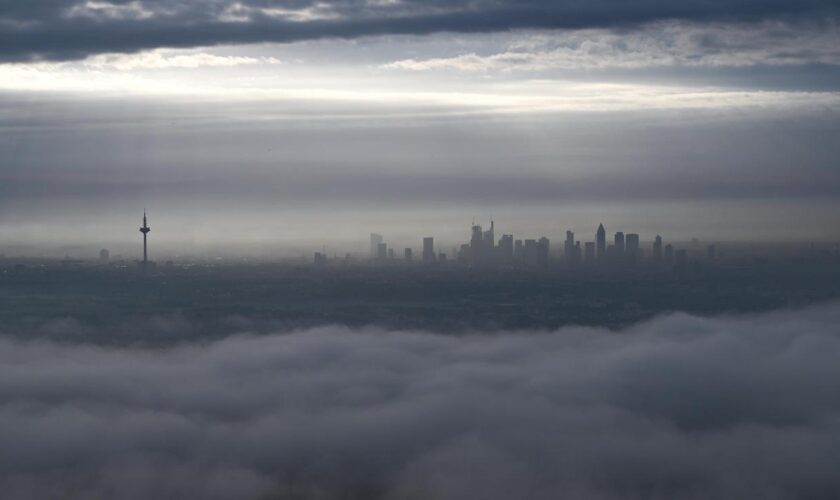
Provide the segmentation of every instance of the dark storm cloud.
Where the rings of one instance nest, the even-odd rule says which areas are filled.
[[[626,27],[641,23],[665,19],[682,19],[696,21],[725,20],[751,20],[782,17],[834,18],[838,11],[836,2],[827,0],[783,1],[728,0],[671,2],[656,0],[633,2],[606,0],[583,2],[538,0],[524,1],[480,1],[454,0],[433,2],[337,0],[318,2],[306,0],[278,2],[262,0],[217,0],[176,2],[171,0],[118,0],[110,2],[83,2],[76,0],[54,0],[46,2],[24,2],[5,0],[0,3],[0,59],[8,61],[39,59],[72,59],[103,52],[128,52],[159,47],[183,47],[262,42],[287,42],[328,37],[350,38],[384,34],[424,34],[443,31],[460,32],[488,32],[522,28],[559,28]]]
[[[72,498],[266,498],[583,499],[666,498],[671,499],[832,498],[840,486],[834,467],[840,458],[840,399],[835,382],[840,376],[839,304],[801,311],[784,311],[754,317],[705,319],[676,314],[618,332],[569,327],[552,333],[514,332],[453,337],[417,332],[391,332],[330,327],[266,337],[234,337],[208,345],[186,345],[166,350],[103,349],[88,344],[0,342],[0,482],[5,499]]]

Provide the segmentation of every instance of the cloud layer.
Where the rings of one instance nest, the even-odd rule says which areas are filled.
[[[744,24],[721,23],[701,24],[670,21],[654,23],[630,32],[620,32],[602,29],[577,30],[566,32],[547,32],[519,38],[500,51],[487,53],[466,52],[452,56],[423,59],[411,58],[388,63],[383,67],[418,71],[429,70],[449,70],[490,72],[505,71],[523,71],[629,69],[669,67],[727,67],[732,68],[765,65],[781,66],[811,64],[816,65],[840,65],[840,45],[837,38],[837,27],[832,22],[798,24],[771,22]]]
[[[97,348],[91,345],[0,342],[0,482],[6,498],[419,498],[742,499],[830,498],[840,487],[834,467],[840,457],[840,394],[835,390],[840,370],[839,304],[814,309],[742,318],[704,319],[675,314],[620,332],[573,328],[548,333],[516,332],[450,337],[419,332],[358,331],[332,327],[264,337],[237,336],[208,345],[191,344],[163,351]]]
[[[584,2],[536,0],[521,1],[469,0],[443,0],[432,2],[412,0],[389,1],[355,0],[291,0],[283,2],[260,0],[196,0],[186,1],[158,0],[104,1],[56,0],[48,2],[25,2],[3,0],[0,5],[0,60],[72,59],[103,52],[130,52],[161,47],[186,47],[259,42],[287,42],[328,37],[349,38],[386,34],[424,34],[443,31],[456,32],[490,32],[521,28],[620,28],[659,20],[680,19],[704,22],[712,20],[757,20],[770,18],[837,17],[837,3],[829,0],[777,1],[730,0],[669,2],[653,0],[638,2],[603,0]]]

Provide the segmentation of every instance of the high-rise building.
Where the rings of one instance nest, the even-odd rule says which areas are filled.
[[[387,251],[388,259],[390,260],[394,260],[395,258],[395,252],[394,248],[388,248]]]
[[[457,253],[457,261],[462,264],[466,264],[470,262],[471,258],[471,248],[469,244],[462,244],[459,251]]]
[[[317,266],[322,266],[326,265],[327,261],[327,255],[321,252],[315,252],[314,255],[314,264]]]
[[[486,264],[494,261],[495,251],[495,232],[494,221],[491,220],[490,228],[486,231],[482,231],[481,225],[473,225],[472,230],[470,244],[472,255],[472,262],[475,264]]]
[[[668,265],[669,265],[673,264],[674,256],[674,248],[671,244],[667,244],[664,248],[664,263]]]
[[[566,237],[564,243],[564,255],[567,261],[571,261],[571,252],[573,251],[574,243],[574,233],[568,229],[566,232]]]
[[[374,233],[370,233],[370,259],[378,259],[378,248],[379,244],[383,243],[384,239],[381,234]]]
[[[657,235],[653,244],[653,261],[657,264],[662,262],[662,254],[663,248],[662,243],[662,239],[660,235]]]
[[[413,253],[412,248],[405,248],[404,251],[404,258],[406,262],[411,262],[413,259]]]
[[[625,237],[624,233],[619,231],[615,233],[614,238],[614,246],[615,250],[614,251],[617,256],[622,256],[625,251]]]
[[[606,254],[606,232],[603,224],[599,224],[596,234],[596,256],[598,260],[605,258]]]
[[[550,243],[548,238],[544,237],[539,239],[537,246],[537,264],[541,266],[547,266],[548,263],[550,250],[549,245]]]
[[[639,235],[635,233],[627,233],[625,240],[625,249],[626,257],[629,262],[634,263],[640,258],[640,246]]]
[[[481,261],[482,252],[484,245],[483,232],[481,226],[474,224],[471,229],[470,250],[471,248],[471,262],[475,264]]]
[[[491,218],[491,222],[489,230],[485,231],[483,234],[484,249],[483,250],[485,260],[491,260],[493,256],[495,243],[494,221]]]
[[[525,253],[523,241],[524,240],[518,239],[514,241],[514,260],[520,263],[524,263],[525,259]]]
[[[385,243],[378,243],[377,246],[377,250],[376,255],[377,259],[381,261],[385,261],[387,257],[387,244]]]
[[[564,254],[567,265],[571,267],[577,264],[580,260],[580,248],[579,241],[577,244],[574,239],[574,233],[571,231],[566,231],[566,238],[564,242]]]
[[[514,261],[514,244],[513,235],[502,235],[500,239],[498,244],[498,248],[499,260],[504,263],[509,264]]]
[[[537,240],[533,239],[525,239],[523,243],[523,263],[528,266],[533,266],[537,265],[538,257],[538,245]]]
[[[434,242],[434,237],[423,237],[423,262],[430,263],[435,261]]]
[[[99,253],[99,259],[100,263],[108,263],[110,259],[110,253],[108,249],[101,249]]]

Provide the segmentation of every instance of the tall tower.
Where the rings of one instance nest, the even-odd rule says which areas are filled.
[[[596,234],[596,255],[599,260],[605,257],[606,249],[606,233],[603,224],[599,224]]]
[[[147,235],[151,230],[147,223],[147,219],[146,214],[144,209],[143,222],[143,226],[139,230],[143,235],[143,264],[144,270],[148,264],[147,253]]]

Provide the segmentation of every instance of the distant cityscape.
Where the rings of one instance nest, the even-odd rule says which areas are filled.
[[[422,236],[419,255],[412,246],[391,247],[381,233],[369,233],[369,250],[367,254],[349,253],[328,255],[325,247],[313,253],[310,262],[317,267],[355,263],[384,266],[421,264],[427,266],[455,265],[461,267],[502,268],[525,268],[538,269],[547,267],[628,269],[641,265],[680,269],[702,261],[707,263],[717,261],[719,256],[718,244],[703,244],[697,239],[679,243],[666,242],[659,233],[651,240],[643,240],[638,233],[618,231],[609,236],[603,223],[599,224],[590,240],[582,239],[572,231],[567,230],[561,246],[552,247],[549,237],[529,238],[517,238],[512,234],[502,234],[497,237],[495,220],[490,220],[488,229],[473,221],[465,243],[440,245],[433,236]],[[138,266],[144,270],[158,267],[157,263],[150,259],[149,246],[150,225],[145,210],[139,231],[142,235],[142,259],[137,259]],[[812,242],[808,248],[808,255],[819,256],[840,257],[840,244],[834,242],[815,246]],[[113,255],[109,249],[103,247],[99,252],[97,261],[101,264],[127,263],[122,254]],[[63,262],[68,263],[85,261],[65,257]],[[164,265],[172,265],[173,261],[167,260]]]
[[[393,238],[403,244],[391,246],[382,233],[367,234],[352,246],[355,252],[328,254],[323,246],[314,253],[311,245],[289,258],[275,254],[265,258],[210,253],[196,256],[160,252],[160,263],[153,259],[156,240],[152,220],[144,215],[130,231],[138,238],[115,253],[98,245],[87,247],[89,258],[1,257],[0,266],[0,321],[33,338],[55,335],[50,330],[32,329],[31,317],[65,318],[82,317],[110,325],[129,317],[131,323],[172,314],[196,325],[192,335],[222,335],[245,314],[250,319],[240,326],[246,330],[271,331],[331,324],[424,329],[437,332],[464,332],[477,330],[555,328],[570,324],[621,327],[672,311],[706,314],[749,312],[807,305],[840,297],[840,252],[836,241],[775,243],[684,240],[670,241],[659,235],[644,240],[637,232],[608,231],[609,225],[598,224],[585,236],[567,230],[562,243],[552,246],[549,237],[517,238],[512,234],[497,234],[497,223],[466,225],[462,244],[455,237],[441,245],[434,236],[416,237],[417,246],[406,245],[405,233]],[[157,332],[127,337],[165,346],[174,340],[165,328]],[[100,339],[104,342],[124,342],[103,328]]]
[[[514,234],[503,234],[496,240],[495,221],[491,220],[487,231],[480,225],[472,223],[469,241],[446,251],[437,250],[433,236],[422,237],[422,252],[418,261],[424,264],[441,264],[453,261],[463,265],[490,267],[506,267],[517,266],[538,268],[547,266],[558,257],[552,253],[550,240],[544,236],[532,239],[515,239]],[[642,247],[640,236],[636,233],[615,232],[611,243],[607,242],[607,231],[601,223],[595,232],[593,241],[580,242],[572,231],[566,231],[566,237],[563,243],[561,260],[569,267],[602,265],[609,266],[632,266],[647,259],[654,264],[682,267],[688,265],[688,255],[686,249],[677,249],[671,244],[664,244],[662,236],[656,235],[651,245],[649,255]],[[414,248],[404,247],[401,253],[389,247],[383,235],[371,232],[369,260],[374,263],[400,262],[415,263]],[[315,265],[328,265],[329,259],[325,252],[314,252]],[[705,247],[706,258],[713,260],[716,256],[716,245],[710,244]],[[345,254],[345,261],[353,257],[349,254]]]

